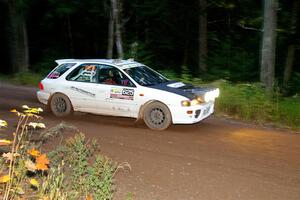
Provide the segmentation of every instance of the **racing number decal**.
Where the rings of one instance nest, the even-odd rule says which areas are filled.
[[[122,95],[129,96],[134,96],[134,89],[123,89],[122,91]]]
[[[111,88],[110,94],[110,98],[122,99],[127,100],[133,100],[134,98],[134,89],[130,89],[124,88],[123,89],[119,88]]]

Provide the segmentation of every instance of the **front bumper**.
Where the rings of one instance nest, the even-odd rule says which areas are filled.
[[[213,101],[199,105],[187,107],[177,107],[173,109],[171,109],[172,117],[173,124],[191,124],[199,122],[204,119],[211,115],[214,111],[214,102]],[[189,113],[192,112],[191,114],[187,114],[189,110]]]
[[[37,91],[37,97],[38,101],[46,105],[47,105],[48,101],[49,97],[50,99],[50,94],[43,91]]]

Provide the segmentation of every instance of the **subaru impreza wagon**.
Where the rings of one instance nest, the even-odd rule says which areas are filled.
[[[138,119],[142,119],[149,128],[157,130],[163,130],[167,128],[172,124],[191,124],[196,123],[210,116],[214,111],[214,104],[215,100],[219,95],[219,88],[213,88],[196,87],[192,85],[168,79],[154,70],[142,64],[132,60],[96,59],[60,59],[55,62],[59,65],[51,71],[39,84],[39,91],[37,91],[38,100],[42,103],[48,105],[55,116],[62,117],[70,114],[74,111],[105,115],[129,117]]]

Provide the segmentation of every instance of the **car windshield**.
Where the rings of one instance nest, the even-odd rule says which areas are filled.
[[[155,85],[161,83],[168,82],[168,79],[167,79],[158,73],[151,69],[145,66],[139,66],[137,67],[133,67],[125,69],[124,71],[131,77],[139,84],[145,86]]]

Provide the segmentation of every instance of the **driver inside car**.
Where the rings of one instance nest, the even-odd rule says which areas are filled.
[[[106,79],[104,83],[107,84],[115,85],[118,83],[116,83],[114,74],[112,70],[109,70],[108,74],[108,78]]]

